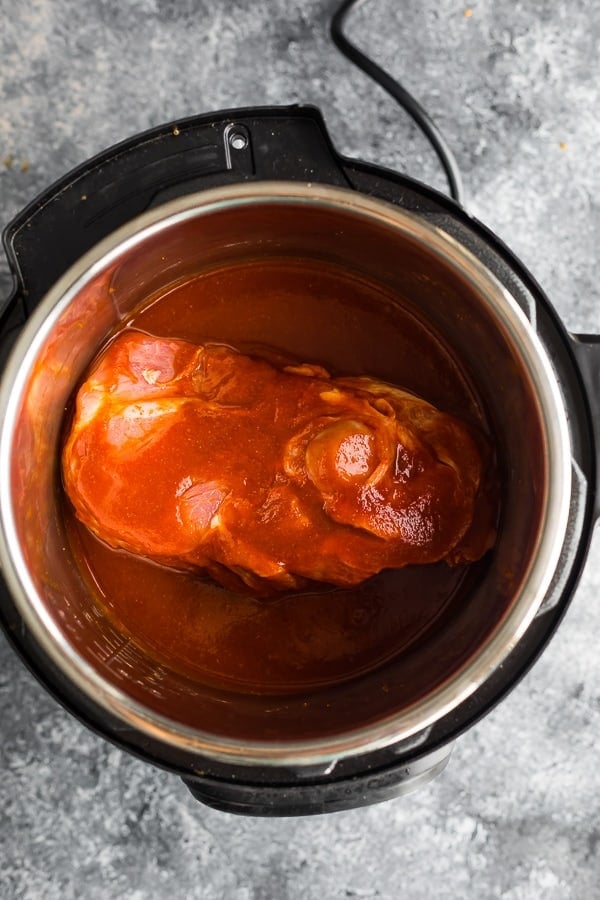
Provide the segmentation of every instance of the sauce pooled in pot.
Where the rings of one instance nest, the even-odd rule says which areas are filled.
[[[421,354],[421,371],[438,372],[444,393],[459,388],[452,401],[475,425],[415,395],[415,375],[388,384],[385,348],[376,371],[358,364],[342,375],[330,375],[323,362],[341,369],[318,353],[299,357],[284,339],[274,352],[237,338],[226,326],[217,333],[208,313],[239,277],[249,305],[255,304],[254,292],[266,284],[281,304],[288,290],[295,303],[304,288],[296,270],[281,263],[207,275],[177,288],[140,311],[109,341],[80,386],[63,453],[63,480],[80,526],[71,521],[73,539],[107,604],[135,636],[197,668],[229,667],[255,682],[280,669],[284,653],[258,651],[249,664],[251,644],[263,646],[283,601],[288,629],[319,607],[330,644],[324,652],[322,635],[304,639],[303,651],[283,666],[295,671],[316,662],[343,677],[397,651],[441,611],[464,577],[465,564],[479,559],[494,541],[493,515],[485,493],[490,451],[474,414],[479,412],[465,380],[438,342],[407,314],[394,313],[409,329],[403,340],[413,349],[403,367],[410,376],[415,354]],[[367,287],[349,280],[343,286],[354,332],[376,314],[362,311]],[[311,264],[312,291],[340,291],[339,274]],[[309,301],[306,319],[295,319],[299,333],[319,330],[319,315],[311,322]],[[181,616],[203,622],[196,634],[183,634],[176,622]],[[408,587],[408,609],[390,615],[389,603],[406,604]],[[259,597],[282,597],[280,603],[260,604]],[[216,587],[196,576],[208,575],[226,590]],[[371,577],[377,575],[384,588],[379,594]],[[286,311],[275,313],[274,332]],[[236,640],[237,663],[233,661],[231,641]]]

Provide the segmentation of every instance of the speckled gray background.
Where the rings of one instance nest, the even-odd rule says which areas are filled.
[[[0,898],[28,900],[82,898],[225,898],[229,900],[341,900],[347,898],[590,900],[600,896],[600,542],[596,538],[579,590],[560,631],[532,672],[501,706],[460,740],[445,774],[421,792],[380,806],[308,819],[286,820],[239,819],[198,806],[177,779],[134,760],[84,729],[43,692],[0,638]],[[39,190],[90,155],[135,132],[177,117],[224,107],[269,103],[312,102],[321,107],[339,151],[396,167],[438,187],[444,184],[433,154],[406,116],[377,88],[339,56],[328,39],[327,24],[337,0],[30,0],[21,4],[0,0],[0,225],[4,226]],[[597,257],[600,244],[600,62],[600,12],[596,0],[479,0],[469,12],[455,0],[370,0],[354,14],[349,32],[413,90],[442,127],[464,170],[469,208],[502,236],[534,271],[571,331],[600,331]],[[4,258],[0,260],[0,293],[8,294],[10,279]]]

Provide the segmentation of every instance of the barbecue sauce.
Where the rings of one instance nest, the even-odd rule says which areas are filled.
[[[194,678],[214,684],[271,693],[334,683],[376,668],[417,641],[467,588],[475,567],[436,564],[384,571],[356,587],[337,589],[315,584],[265,600],[230,591],[209,579],[160,566],[128,552],[109,548],[77,521],[66,501],[65,515],[73,548],[95,594],[115,624],[158,661]],[[122,326],[164,338],[176,338],[197,343],[221,343],[279,366],[300,361],[322,366],[336,376],[373,376],[418,394],[444,411],[461,417],[486,432],[485,416],[467,377],[439,338],[420,320],[409,305],[381,288],[326,264],[281,260],[248,263],[205,273],[147,301]]]

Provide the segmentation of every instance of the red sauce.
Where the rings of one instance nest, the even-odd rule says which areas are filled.
[[[205,682],[267,692],[299,690],[309,685],[333,683],[377,667],[414,643],[432,626],[451,602],[458,602],[468,576],[468,566],[450,567],[443,563],[385,571],[356,587],[332,590],[324,587],[292,592],[267,601],[231,592],[209,580],[162,567],[126,552],[111,549],[96,538],[67,511],[66,516],[73,547],[99,599],[116,624],[159,661]],[[473,388],[445,346],[405,303],[377,287],[323,264],[280,261],[251,263],[204,274],[161,295],[134,312],[126,325],[163,338],[178,338],[197,343],[220,342],[273,362],[296,360],[324,366],[334,374],[346,376],[368,375],[413,391],[448,413],[459,415],[485,429],[485,419]]]

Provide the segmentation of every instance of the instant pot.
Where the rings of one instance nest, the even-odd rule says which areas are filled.
[[[430,780],[445,767],[456,738],[506,695],[542,651],[573,595],[600,510],[598,471],[600,440],[600,337],[568,334],[535,280],[500,240],[450,199],[403,175],[337,154],[319,112],[310,106],[226,111],[168,124],[121,143],[79,167],[38,197],[5,229],[4,245],[14,277],[14,291],[3,306],[0,465],[2,492],[0,524],[0,616],[5,633],[30,670],[63,705],[93,730],[139,757],[180,775],[196,798],[221,810],[256,815],[294,815],[342,810],[398,796]],[[495,547],[474,570],[467,603],[453,607],[411,646],[375,670],[326,688],[268,696],[217,689],[161,667],[103,617],[69,550],[60,513],[58,463],[64,410],[80,377],[111,329],[145,298],[201,271],[247,258],[297,257],[333,263],[410,298],[476,382],[496,437],[503,507]]]

